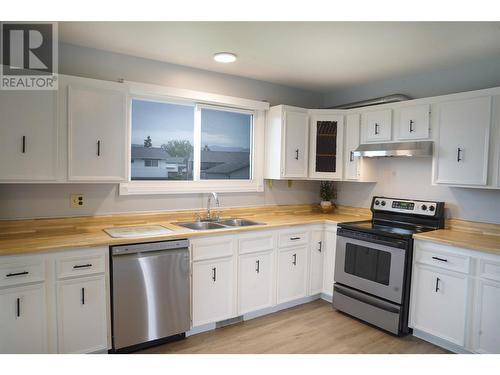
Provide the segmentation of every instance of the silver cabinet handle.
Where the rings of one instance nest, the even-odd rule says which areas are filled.
[[[302,238],[300,237],[291,237],[290,240],[293,241],[299,240]]]
[[[24,271],[22,272],[12,273],[6,274],[6,277],[11,277],[27,275],[30,273],[28,271]]]
[[[409,131],[410,133],[414,132],[414,128],[413,127],[414,122],[415,121],[411,120],[409,122]]]
[[[21,313],[21,309],[20,298],[17,298],[16,301],[16,316],[19,317],[20,317]]]
[[[378,123],[375,123],[374,132],[375,135],[378,135],[379,133],[378,129],[379,125]]]
[[[214,268],[216,267],[212,268],[212,278],[213,282],[216,282],[216,268]]]
[[[321,252],[322,252],[322,241],[320,241],[318,242],[319,246],[318,251]]]
[[[294,267],[297,263],[297,255],[295,254],[294,253],[292,257],[293,257],[292,265],[293,263]]]
[[[448,262],[448,260],[446,259],[434,256],[433,255],[432,259],[437,260],[443,262]]]
[[[85,289],[83,286],[81,289],[81,304],[84,305],[85,305]]]
[[[295,159],[298,160],[299,160],[299,149],[296,149],[295,152],[296,154]]]
[[[353,151],[350,151],[350,160],[349,158],[350,162],[352,162],[354,161],[354,158]]]
[[[436,293],[440,290],[439,285],[440,280],[438,277],[436,278],[435,291]]]
[[[260,260],[257,260],[256,263],[256,273],[259,273],[260,271]]]
[[[458,147],[457,150],[457,162],[463,161],[463,158],[461,158],[461,153],[463,150],[462,148]]]
[[[97,156],[101,156],[101,142],[99,139],[97,142]]]
[[[23,135],[22,138],[22,153],[26,153],[26,136]]]
[[[92,267],[92,264],[88,263],[88,264],[75,265],[74,264],[73,269],[79,269]]]

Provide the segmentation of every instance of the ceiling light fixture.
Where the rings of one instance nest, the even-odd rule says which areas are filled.
[[[236,61],[237,57],[234,53],[224,52],[215,53],[213,57],[216,62],[225,63],[230,63]]]

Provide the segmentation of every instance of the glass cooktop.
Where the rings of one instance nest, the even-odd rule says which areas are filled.
[[[380,223],[375,222],[371,221],[363,221],[340,223],[339,226],[343,228],[362,231],[364,232],[375,233],[383,235],[387,235],[393,237],[398,237],[411,238],[413,234],[434,230],[434,228],[426,227],[422,226],[412,225]]]

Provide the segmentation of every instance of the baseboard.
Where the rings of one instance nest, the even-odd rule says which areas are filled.
[[[309,296],[305,297],[283,303],[270,307],[247,313],[243,315],[243,321],[249,320],[274,313],[283,310],[307,303],[311,302],[318,299],[323,299],[327,301],[328,296],[324,297],[322,293]],[[218,322],[210,323],[192,328],[190,331],[186,332],[186,337],[205,332],[216,329]],[[331,302],[331,296],[330,299]]]
[[[460,346],[443,339],[437,337],[428,333],[421,331],[417,329],[413,329],[413,336],[414,336],[423,340],[431,343],[435,345],[443,348],[451,352],[459,354],[471,354],[473,353]]]
[[[321,299],[326,301],[330,303],[332,303],[333,299],[332,295],[331,294],[321,293],[320,296]]]

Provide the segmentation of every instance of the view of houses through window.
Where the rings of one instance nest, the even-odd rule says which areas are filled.
[[[248,113],[230,111],[214,108],[202,108],[199,116],[201,123],[199,127],[195,127],[195,106],[188,104],[177,104],[135,99],[132,102],[131,168],[131,180],[180,180],[243,179],[247,180],[251,178],[251,144],[253,115]],[[194,159],[194,152],[200,152],[199,176],[195,176]],[[201,129],[201,134],[196,135],[200,145],[200,149],[194,150],[195,128]]]

